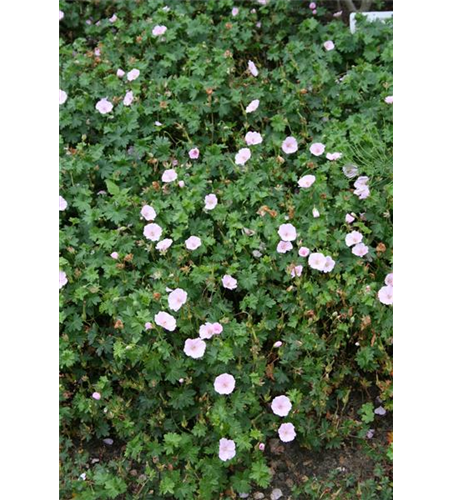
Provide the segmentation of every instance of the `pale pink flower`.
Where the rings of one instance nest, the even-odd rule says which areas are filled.
[[[263,443],[259,443],[258,448],[260,451],[264,451],[265,449],[265,444]]]
[[[288,223],[287,224],[283,224],[279,226],[278,233],[279,235],[283,241],[293,241],[295,240],[297,236],[296,229],[292,224]]]
[[[149,330],[152,329],[152,323],[150,322],[146,322],[144,326],[145,326],[145,330]]]
[[[63,11],[59,10],[59,21],[60,21],[64,18],[64,14],[65,15]]]
[[[245,136],[245,140],[248,146],[249,145],[256,145],[262,143],[262,138],[261,134],[257,132],[249,131]]]
[[[130,106],[133,101],[134,98],[133,93],[132,91],[127,91],[125,96],[123,100],[123,104],[126,106]]]
[[[315,207],[312,212],[314,218],[316,218],[320,217],[320,213],[319,212]]]
[[[168,313],[160,311],[159,313],[154,316],[154,320],[157,325],[169,331],[174,331],[177,325],[176,324],[176,319]]]
[[[207,322],[199,327],[199,335],[201,339],[210,339],[214,334],[215,336],[215,329],[213,324],[209,322]]]
[[[277,246],[276,252],[283,254],[293,249],[293,244],[287,241],[280,241]]]
[[[167,169],[169,170],[165,170],[162,176],[162,182],[168,183],[176,180],[177,178],[177,174],[175,170],[173,169]]]
[[[303,270],[303,266],[301,265],[297,265],[292,269],[291,274],[292,277],[297,277],[301,276]]]
[[[160,126],[164,125],[159,121],[155,121],[154,124],[159,127]]]
[[[140,74],[140,70],[139,70],[135,68],[133,69],[127,73],[127,80],[129,81],[133,81],[138,78]]]
[[[292,405],[288,397],[284,395],[280,395],[282,396],[275,397],[272,402],[271,404],[271,408],[273,412],[273,413],[279,416],[284,417],[288,415],[292,407]]]
[[[112,14],[114,15],[109,18],[109,22],[112,23],[116,22],[118,18],[116,14]]]
[[[335,12],[333,15],[333,17],[337,18],[342,16],[342,12],[344,11],[340,10],[342,11]]]
[[[189,152],[189,157],[192,159],[198,159],[200,154],[200,152],[198,148],[192,148]]]
[[[363,236],[360,232],[356,231],[352,231],[352,232],[346,235],[345,240],[347,246],[350,247],[359,243],[363,241]]]
[[[292,136],[288,136],[283,142],[282,144],[282,148],[283,152],[287,154],[291,154],[295,153],[298,149],[298,144],[296,139]]]
[[[231,12],[233,17],[237,16],[239,13],[239,9],[236,7],[235,6],[232,10],[232,12]]]
[[[177,288],[171,292],[168,297],[168,300],[169,308],[174,311],[177,311],[186,303],[188,295],[187,292],[180,288]]]
[[[68,281],[67,276],[65,272],[60,270],[59,273],[59,289],[60,289],[67,284]]]
[[[95,392],[92,394],[92,398],[96,400],[100,400],[101,398],[101,394],[97,392]]]
[[[389,285],[382,287],[378,292],[378,297],[381,303],[386,304],[384,305],[389,305],[393,304],[393,287]]]
[[[213,326],[213,330],[215,335],[217,335],[221,334],[223,330],[223,326],[218,322],[214,322],[212,326]]]
[[[185,182],[182,180],[178,182],[178,186],[181,188],[183,188],[185,186]]]
[[[116,260],[120,257],[119,256],[118,252],[112,252],[110,255],[112,259]]]
[[[358,169],[355,165],[347,164],[349,165],[345,165],[342,170],[346,177],[350,179],[356,177],[357,174],[358,176]]]
[[[302,177],[298,180],[298,186],[304,189],[306,189],[310,187],[315,182],[316,178],[314,175],[309,174]]]
[[[356,217],[354,217],[350,214],[347,213],[345,217],[345,221],[350,224],[353,222],[354,222],[355,218]]]
[[[95,107],[101,114],[105,114],[111,112],[113,108],[113,103],[109,102],[107,98],[103,98],[99,101],[98,101]]]
[[[210,194],[205,196],[205,209],[208,210],[213,210],[216,206],[218,202],[218,200],[215,194]]]
[[[298,252],[299,256],[303,257],[307,257],[308,256],[310,252],[309,248],[305,247],[301,247]]]
[[[125,75],[125,71],[120,68],[118,68],[116,74],[119,78],[121,78]]]
[[[203,357],[206,349],[206,343],[199,338],[195,339],[186,339],[184,346],[184,353],[188,356],[197,359]]]
[[[155,36],[159,36],[163,35],[167,31],[167,27],[163,25],[157,25],[153,28],[152,33]]]
[[[278,348],[282,346],[283,343],[280,341],[276,341],[273,345],[274,348]]]
[[[61,105],[65,103],[67,99],[67,93],[63,90],[59,89],[59,105]]]
[[[385,284],[389,286],[393,286],[393,273],[389,273],[385,278]]]
[[[309,8],[312,10],[316,9],[316,4],[315,2],[311,2],[309,5]]]
[[[370,194],[370,190],[368,186],[367,185],[363,185],[365,186],[358,188],[354,190],[354,194],[360,198],[358,199],[366,199]]]
[[[328,40],[323,45],[326,51],[330,51],[334,49],[335,47],[335,46],[333,42],[334,41]]]
[[[312,9],[312,14],[315,15],[317,14],[317,10],[315,8],[313,11]]]
[[[325,262],[323,270],[324,273],[330,272],[334,269],[335,265],[336,262],[333,260],[331,256],[327,256],[325,260]]]
[[[225,438],[221,438],[219,442],[219,457],[222,461],[226,461],[231,459],[235,457],[236,454],[235,443],[233,440],[229,440]]]
[[[361,257],[365,256],[368,252],[368,248],[365,244],[361,243],[357,243],[352,249],[352,253],[357,256],[360,257]]]
[[[294,440],[296,436],[295,428],[293,424],[291,423],[284,423],[279,427],[278,432],[279,436],[282,442],[289,442]]]
[[[59,196],[59,211],[64,211],[67,207],[68,205],[66,200],[60,195]]]
[[[311,253],[308,260],[308,263],[311,268],[321,271],[323,271],[326,261],[326,257],[321,253]]]
[[[251,74],[256,77],[257,77],[259,73],[256,66],[254,62],[250,61],[248,61],[248,69]]]
[[[341,158],[342,157],[342,153],[336,152],[332,153],[328,153],[326,154],[326,158],[331,161],[334,161]]]
[[[325,145],[321,143],[313,143],[310,147],[310,152],[315,156],[320,156],[324,153],[325,149]]]
[[[155,211],[154,208],[148,205],[145,205],[141,210],[141,212],[140,212],[144,219],[148,221],[153,221],[156,217],[157,216]]]
[[[235,387],[235,380],[233,376],[229,374],[225,373],[216,377],[214,383],[214,388],[217,393],[222,394],[231,394]]]
[[[235,163],[238,165],[243,165],[250,159],[251,155],[251,150],[248,148],[241,148],[238,152],[235,157]]]
[[[260,102],[258,99],[256,99],[252,101],[251,102],[246,108],[246,113],[251,113],[258,109]]]
[[[393,96],[389,96],[385,97],[384,102],[385,100],[385,103],[389,104],[393,104]]]
[[[98,48],[95,48],[94,52],[95,56],[99,57],[101,56],[101,52],[100,48],[96,47]]]
[[[158,224],[153,223],[149,224],[148,224],[144,227],[143,234],[146,238],[152,241],[158,241],[160,238],[162,234],[162,229]]]
[[[167,250],[172,245],[173,241],[172,239],[167,238],[162,240],[157,243],[156,248],[158,251],[163,252]]]
[[[366,186],[369,180],[369,177],[365,176],[361,176],[355,181],[354,186],[354,187],[358,188],[362,188]]]
[[[200,247],[202,243],[200,238],[196,236],[191,236],[185,241],[185,245],[188,250],[195,250]]]
[[[268,0],[257,0],[258,3],[262,5],[266,5],[268,2]]]
[[[226,288],[230,290],[233,290],[237,288],[237,280],[231,276],[229,275],[224,275],[222,279],[222,283],[224,288]]]

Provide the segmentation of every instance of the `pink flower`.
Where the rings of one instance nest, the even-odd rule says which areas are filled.
[[[335,47],[335,46],[333,42],[334,41],[328,40],[323,45],[326,51],[330,51],[334,49]]]
[[[257,77],[259,73],[256,66],[254,62],[250,61],[248,61],[248,69],[251,74],[256,77]]]
[[[59,11],[59,21],[61,21],[64,17],[64,12],[60,10]]]
[[[216,206],[218,202],[218,200],[215,194],[210,194],[205,196],[205,209],[208,210],[213,210]]]
[[[277,247],[276,251],[283,254],[288,252],[288,251],[292,250],[293,246],[292,243],[285,241],[280,241],[277,246]]]
[[[246,113],[251,113],[258,109],[260,102],[258,99],[256,99],[252,101],[251,102],[246,108]]]
[[[301,265],[297,265],[299,266],[296,266],[292,269],[291,274],[292,277],[297,277],[301,276],[303,268],[303,266]]]
[[[235,157],[235,163],[238,165],[243,165],[250,159],[251,155],[251,150],[248,148],[241,148],[238,152]]]
[[[369,177],[365,176],[361,176],[355,181],[354,186],[354,187],[358,188],[362,188],[366,186],[369,180]]]
[[[297,236],[296,229],[292,224],[288,223],[289,224],[283,224],[279,226],[278,233],[279,235],[283,241],[293,241],[295,240]]]
[[[326,261],[326,257],[321,253],[311,253],[308,260],[308,265],[312,268],[323,272]]]
[[[325,149],[325,145],[321,143],[313,143],[310,147],[310,152],[315,156],[320,156],[324,153]]]
[[[363,236],[360,232],[356,231],[352,231],[352,232],[346,235],[345,240],[347,246],[350,247],[359,243],[363,241]]]
[[[283,343],[280,341],[276,341],[273,345],[274,348],[278,348],[282,346]]]
[[[287,396],[282,395],[274,398],[271,404],[272,411],[277,415],[283,417],[287,416],[292,408],[292,404]]]
[[[200,152],[198,148],[192,148],[189,152],[189,157],[192,159],[198,159],[200,154]]]
[[[153,223],[149,224],[148,224],[144,227],[143,234],[146,238],[152,241],[158,241],[160,238],[162,234],[162,229],[158,224]]]
[[[305,247],[301,247],[298,252],[299,256],[303,257],[307,257],[308,256],[310,252],[309,248]]]
[[[206,343],[202,340],[198,338],[194,339],[186,339],[184,346],[184,353],[188,356],[197,359],[203,357],[206,349]]]
[[[155,211],[152,206],[146,205],[141,209],[141,212],[140,212],[144,219],[148,221],[153,221],[156,217],[157,216]]]
[[[385,284],[389,286],[393,286],[393,273],[391,273],[387,275],[385,279]]]
[[[386,304],[384,305],[389,305],[393,304],[393,287],[389,285],[382,287],[378,292],[378,297],[381,303]]]
[[[296,436],[295,428],[293,424],[291,423],[284,423],[279,427],[278,432],[279,436],[282,442],[289,442],[294,440]]]
[[[222,461],[226,461],[231,459],[235,457],[236,453],[235,447],[235,443],[233,440],[229,440],[225,438],[221,438],[219,442],[219,457]]]
[[[350,214],[347,213],[345,219],[346,222],[350,224],[355,220],[355,217],[354,217]]]
[[[169,294],[168,299],[169,308],[174,311],[177,311],[186,303],[187,299],[187,292],[180,288],[178,288],[174,290]]]
[[[259,443],[258,448],[260,451],[264,451],[265,449],[265,444],[263,443]]]
[[[326,158],[331,161],[334,161],[341,158],[342,157],[342,153],[336,152],[332,153],[328,153],[326,154]]]
[[[368,248],[365,244],[361,243],[359,243],[352,248],[352,253],[357,256],[360,257],[361,257],[365,256],[368,252]]]
[[[110,255],[112,259],[116,260],[120,257],[119,256],[118,252],[112,252]]]
[[[223,330],[223,326],[218,322],[214,322],[212,326],[213,326],[213,330],[215,335],[217,335],[221,334]]]
[[[127,73],[127,80],[129,81],[133,81],[138,78],[140,74],[140,70],[133,68],[135,69],[133,69]]]
[[[65,103],[67,99],[67,93],[63,90],[59,89],[59,105],[61,105]]]
[[[224,275],[222,279],[222,283],[224,288],[226,288],[230,290],[233,290],[237,288],[237,280],[231,276],[229,275]]]
[[[236,7],[235,6],[232,10],[232,16],[234,17],[238,15],[239,11],[240,10]]]
[[[385,100],[385,103],[389,104],[393,104],[393,96],[389,96],[385,97],[384,102]]]
[[[312,14],[315,15],[317,14],[317,10],[315,8],[313,11],[312,9]]]
[[[168,238],[162,240],[157,243],[156,248],[158,251],[163,252],[167,250],[172,244],[173,240]]]
[[[316,9],[316,4],[315,2],[311,2],[309,5],[309,8],[312,10]]]
[[[133,101],[134,97],[133,96],[133,92],[131,91],[127,91],[125,96],[123,100],[123,104],[126,106],[130,106]]]
[[[365,186],[358,188],[354,190],[354,194],[358,196],[360,200],[361,199],[365,199],[370,195],[370,191],[369,187],[365,185]]]
[[[169,170],[165,170],[162,176],[162,182],[168,183],[176,180],[177,178],[177,174],[175,170],[173,169],[167,169]]]
[[[309,174],[302,177],[298,180],[298,186],[305,189],[309,188],[315,182],[316,178],[314,175]]]
[[[342,16],[342,12],[344,11],[340,10],[342,11],[339,11],[333,14],[333,17],[337,18]]]
[[[154,316],[154,320],[157,325],[169,331],[174,331],[177,325],[176,324],[176,319],[168,313],[160,311],[162,312],[160,312]]]
[[[185,245],[188,250],[195,250],[200,247],[202,243],[200,238],[196,236],[191,236],[185,241]]]
[[[145,330],[149,330],[152,329],[152,323],[148,322],[146,322],[144,326],[145,326]]]
[[[320,213],[319,212],[315,207],[312,212],[314,218],[316,218],[320,217]]]
[[[60,195],[59,198],[59,211],[64,211],[67,207],[68,205],[66,200]]]
[[[157,25],[153,28],[152,33],[155,36],[160,36],[164,34],[167,30],[167,27],[163,25]]]
[[[98,101],[95,107],[101,114],[105,114],[111,112],[113,108],[113,103],[109,102],[107,98],[103,98],[99,101]]]
[[[261,134],[257,132],[250,131],[246,134],[245,139],[247,145],[256,145],[262,143],[262,138]]]
[[[123,70],[120,68],[118,68],[116,74],[119,78],[122,78],[125,74],[124,70]]]
[[[210,339],[215,333],[214,325],[212,323],[208,322],[200,326],[199,331],[199,335],[201,339]]]
[[[92,398],[96,400],[100,400],[101,398],[101,394],[97,392],[95,392],[92,394]]]
[[[327,256],[325,260],[325,262],[323,270],[324,273],[330,272],[334,269],[335,265],[336,262],[333,260],[331,256]]]
[[[68,281],[67,276],[65,272],[60,270],[59,273],[59,289],[60,289],[67,284]]]
[[[214,388],[217,393],[222,394],[231,394],[235,387],[235,380],[233,376],[229,374],[225,373],[216,377],[214,384]]]
[[[349,165],[345,165],[342,170],[346,177],[350,179],[356,177],[357,174],[358,176],[358,169],[355,165],[347,164]]]
[[[298,147],[297,140],[292,136],[288,136],[283,142],[282,144],[282,148],[283,152],[287,154],[291,154],[295,153],[298,149]]]
[[[109,22],[112,23],[116,22],[116,21],[118,18],[116,14],[113,14],[113,16],[109,18]]]

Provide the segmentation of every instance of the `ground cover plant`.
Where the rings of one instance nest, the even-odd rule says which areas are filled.
[[[115,2],[60,2],[60,319],[61,497],[86,500],[120,498],[232,499],[269,486],[274,475],[269,445],[327,455],[359,444],[373,463],[371,476],[361,479],[349,476],[317,478],[308,472],[292,489],[293,498],[391,498],[390,468],[392,447],[389,431],[380,422],[392,412],[392,24],[363,23],[354,35],[330,4],[280,0],[237,2],[230,0],[185,1],[123,0]]]

